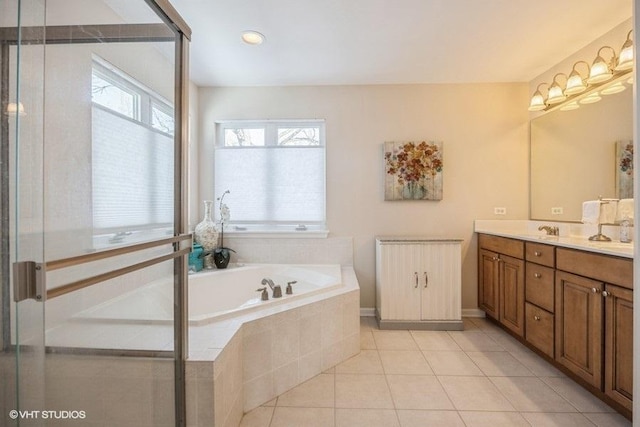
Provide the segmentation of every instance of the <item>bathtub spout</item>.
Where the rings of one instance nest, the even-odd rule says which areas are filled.
[[[282,291],[280,285],[278,285],[274,284],[273,280],[272,280],[268,278],[263,278],[261,282],[263,286],[264,285],[268,285],[271,289],[273,293],[273,298],[278,298],[282,297]]]

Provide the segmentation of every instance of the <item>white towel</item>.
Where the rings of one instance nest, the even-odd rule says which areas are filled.
[[[622,199],[618,202],[618,206],[616,216],[616,222],[620,222],[625,219],[627,219],[633,223],[634,219],[634,199]]]
[[[596,225],[601,224],[614,224],[616,217],[617,205],[617,201],[613,200],[604,201],[598,200],[590,201],[583,202],[583,206],[582,223],[587,224],[592,224]]]

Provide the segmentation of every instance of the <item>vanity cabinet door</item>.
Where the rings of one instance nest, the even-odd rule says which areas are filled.
[[[605,394],[612,398],[628,409],[632,409],[633,352],[633,291],[612,285],[606,285],[605,296],[606,337],[605,356]]]
[[[499,319],[502,324],[520,336],[524,336],[525,324],[525,314],[524,316],[525,304],[524,261],[520,259],[513,258],[508,256],[501,255],[498,262],[499,268]]]
[[[556,329],[555,333],[556,345],[556,360],[577,375],[597,388],[601,388],[602,382],[603,309],[603,302],[602,293],[604,286],[602,282],[564,272],[558,271],[556,275]]]
[[[499,318],[498,310],[499,306],[499,266],[497,261],[500,256],[496,253],[482,248],[479,255],[479,282],[478,293],[479,307],[485,311],[487,315],[495,319]]]

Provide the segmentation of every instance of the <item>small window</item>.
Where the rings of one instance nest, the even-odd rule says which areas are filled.
[[[228,230],[265,231],[271,232],[326,231],[325,159],[324,120],[296,121],[272,121],[226,122],[218,124],[214,169],[215,193],[216,198],[228,189],[231,193],[225,200],[232,211]]]
[[[172,110],[169,106],[152,101],[151,108],[151,125],[153,128],[170,135],[174,135],[174,119]]]
[[[93,102],[132,119],[139,119],[139,96],[134,92],[130,90],[124,85],[117,82],[113,79],[107,76],[102,72],[94,68],[92,75],[92,100]]]

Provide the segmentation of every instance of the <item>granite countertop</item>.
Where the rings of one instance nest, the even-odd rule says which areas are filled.
[[[549,236],[543,231],[537,231],[538,222],[526,221],[522,221],[517,225],[515,220],[510,224],[498,224],[502,221],[476,221],[474,229],[475,233],[489,234],[504,237],[569,248],[615,256],[629,258],[634,258],[634,243],[622,243],[614,238],[611,242],[589,241],[587,235],[574,235],[576,234],[563,235],[563,228],[561,228],[560,236]]]

